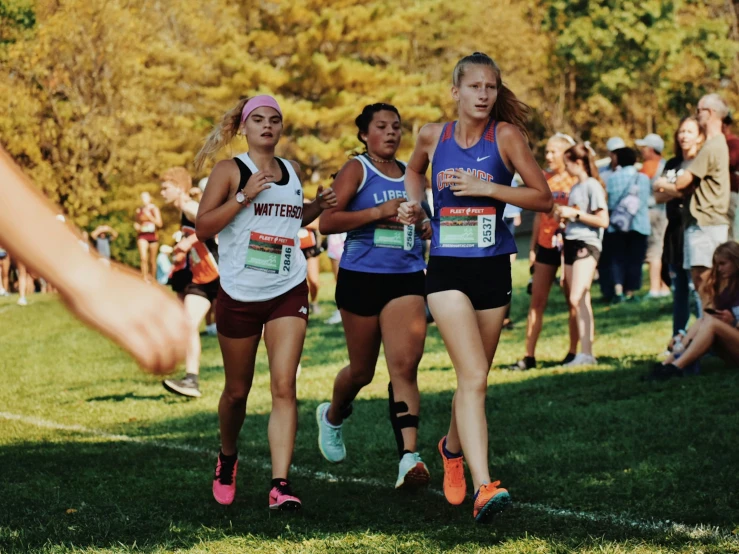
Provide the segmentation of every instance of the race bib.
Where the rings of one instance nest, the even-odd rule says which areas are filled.
[[[495,207],[461,207],[459,208],[441,208],[440,213],[440,236],[439,241],[441,247],[461,248],[466,247],[476,247],[483,248],[495,245],[496,211]]]
[[[415,237],[415,228],[411,225],[404,225],[395,217],[378,222],[375,227],[374,236],[374,247],[401,249],[408,251],[413,249]]]
[[[256,232],[251,232],[246,258],[245,267],[253,270],[280,275],[288,275],[294,262],[298,247],[294,239],[269,235]]]
[[[156,231],[156,227],[154,223],[152,222],[146,222],[141,225],[141,232],[144,233],[152,233]]]

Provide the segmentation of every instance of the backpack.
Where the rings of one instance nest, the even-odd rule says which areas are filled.
[[[638,180],[639,174],[637,174],[632,185],[627,190],[618,203],[610,215],[610,223],[617,231],[624,232],[630,231],[633,223],[633,220],[640,207],[641,203],[639,196]]]

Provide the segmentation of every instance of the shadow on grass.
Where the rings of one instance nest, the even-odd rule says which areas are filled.
[[[98,396],[86,399],[87,402],[122,402],[126,400],[162,400],[166,398],[166,394],[152,395],[140,395],[133,392],[119,394]]]
[[[465,544],[477,548],[537,536],[549,544],[583,548],[604,541],[638,540],[661,546],[684,546],[701,542],[608,521],[567,520],[532,509],[513,509],[490,527],[475,526],[471,520],[471,500],[458,507],[450,506],[437,494],[402,495],[391,489],[397,472],[397,458],[384,399],[358,400],[344,431],[349,455],[345,464],[329,465],[316,449],[315,401],[299,401],[300,428],[294,456],[294,483],[304,502],[304,512],[294,515],[268,513],[269,453],[266,438],[267,414],[248,414],[242,433],[238,500],[230,507],[216,506],[209,491],[215,456],[132,443],[89,442],[83,435],[67,434],[67,442],[25,442],[6,445],[0,452],[4,478],[0,486],[0,548],[23,553],[50,544],[100,548],[136,544],[140,550],[187,548],[204,541],[247,536],[292,543],[370,533],[398,537],[420,536],[430,550],[444,550]],[[495,384],[489,388],[487,406],[493,479],[501,479],[516,501],[639,518],[730,526],[739,519],[735,462],[739,457],[735,395],[739,380],[733,371],[712,371],[701,377],[656,385],[639,383],[635,369],[570,373],[541,372],[536,378]],[[452,392],[423,394],[419,448],[432,474],[432,488],[439,489],[443,470],[434,447],[447,428]],[[176,436],[172,443],[218,451],[217,414],[206,412],[147,425],[140,436]],[[341,478],[378,481],[388,486],[317,479],[314,474],[327,471]]]

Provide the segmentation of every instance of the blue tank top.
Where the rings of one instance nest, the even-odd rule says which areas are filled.
[[[372,223],[348,232],[344,247],[344,252],[340,262],[340,267],[348,270],[372,273],[397,274],[418,272],[425,269],[421,240],[416,234],[413,226],[403,226],[396,217]],[[362,164],[364,176],[355,196],[346,207],[346,211],[358,211],[374,207],[392,199],[406,197],[403,177],[395,179],[385,176],[363,155],[354,158]]]
[[[446,123],[442,132],[433,157],[432,168],[433,217],[431,221],[433,233],[430,255],[471,258],[495,256],[517,252],[515,241],[503,219],[506,204],[500,200],[484,197],[456,197],[443,181],[444,172],[460,169],[488,181],[510,186],[514,175],[505,166],[496,143],[497,123],[491,119],[481,138],[474,146],[465,149],[459,146],[454,138],[455,122]]]

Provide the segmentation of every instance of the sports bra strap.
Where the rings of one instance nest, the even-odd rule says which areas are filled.
[[[247,167],[245,163],[237,157],[233,157],[234,160],[239,168],[240,174],[240,180],[237,192],[241,191],[246,185],[249,179],[252,175],[251,170]]]

